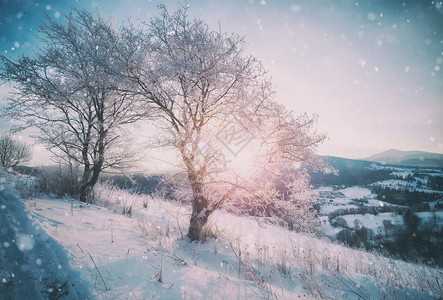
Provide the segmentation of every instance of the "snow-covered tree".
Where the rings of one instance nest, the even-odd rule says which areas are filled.
[[[15,140],[9,135],[4,134],[0,138],[0,164],[4,167],[8,168],[17,166],[18,164],[28,162],[31,158],[31,151],[30,146],[22,142]]]
[[[47,16],[46,21],[39,28],[42,46],[34,56],[22,56],[16,59],[4,55],[0,56],[0,80],[12,83],[13,88],[5,114],[16,121],[19,128],[34,127],[38,129],[37,139],[45,144],[53,154],[67,162],[80,164],[83,169],[80,186],[79,197],[81,201],[86,201],[102,170],[111,167],[116,168],[121,167],[132,158],[128,151],[128,146],[121,142],[121,136],[125,135],[122,131],[125,125],[137,121],[140,117],[139,110],[135,108],[136,103],[135,99],[122,92],[123,79],[107,70],[122,67],[116,65],[119,60],[115,59],[115,46],[119,41],[118,36],[111,26],[111,21],[82,10],[75,10],[65,16],[63,22],[57,22]]]
[[[305,162],[320,170],[325,167],[322,160],[315,154],[316,147],[325,137],[315,131],[316,118],[303,115],[296,117],[276,101],[274,91],[267,73],[257,59],[246,54],[246,43],[242,37],[212,30],[201,20],[189,18],[188,6],[184,5],[172,14],[164,6],[160,6],[160,16],[154,18],[140,31],[128,26],[123,32],[126,46],[138,50],[132,56],[121,59],[128,66],[121,69],[130,71],[125,75],[133,83],[131,92],[146,104],[161,135],[158,140],[161,145],[175,149],[189,186],[189,192],[192,208],[188,237],[192,240],[200,239],[203,226],[214,211],[223,207],[262,216],[269,216],[289,224],[297,229],[312,230],[316,224],[316,212],[313,208],[314,200],[307,173],[303,169]]]

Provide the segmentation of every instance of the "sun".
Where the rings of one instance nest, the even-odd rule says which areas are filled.
[[[251,178],[254,174],[258,174],[261,167],[265,165],[263,162],[266,155],[263,148],[266,144],[256,134],[257,128],[250,124],[235,117],[221,121],[217,120],[213,120],[208,125],[203,135],[205,138],[201,140],[198,147],[200,156],[206,165],[205,167],[211,179],[217,178],[221,180],[229,180],[240,177],[244,179]]]
[[[253,175],[259,169],[260,165],[260,153],[259,149],[254,141],[252,141],[239,151],[237,153],[233,153],[229,151],[226,151],[227,165],[228,170],[234,174],[240,176],[245,177]]]

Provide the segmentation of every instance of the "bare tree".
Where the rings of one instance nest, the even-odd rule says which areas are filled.
[[[30,146],[22,142],[14,140],[11,136],[5,134],[0,137],[0,163],[4,168],[14,167],[21,163],[27,162],[31,160],[31,153]]]
[[[125,125],[135,122],[141,117],[134,98],[122,92],[122,78],[108,72],[109,69],[118,69],[114,48],[119,42],[118,34],[112,28],[111,21],[85,11],[75,10],[65,17],[63,23],[59,23],[47,16],[46,21],[39,28],[41,40],[43,46],[34,57],[23,56],[17,59],[0,56],[0,80],[13,83],[14,89],[9,99],[6,115],[22,122],[18,124],[19,129],[29,127],[36,127],[40,133],[35,137],[44,144],[56,157],[70,163],[79,163],[83,169],[79,191],[80,200],[85,202],[98,179],[100,172],[106,168],[119,168],[132,159],[129,151],[130,145],[121,142],[121,137],[127,135],[124,131]]]
[[[189,20],[188,7],[184,5],[171,15],[165,6],[160,6],[160,16],[152,19],[140,32],[129,26],[122,33],[132,49],[138,49],[137,53],[121,60],[128,66],[123,70],[129,70],[126,76],[133,83],[131,92],[149,106],[149,111],[155,115],[154,121],[162,135],[159,139],[161,145],[175,149],[188,182],[189,190],[184,189],[193,204],[188,237],[192,240],[200,240],[202,228],[212,213],[218,208],[225,207],[264,216],[269,216],[291,224],[298,229],[312,230],[316,224],[316,212],[313,208],[314,199],[307,172],[303,171],[303,162],[312,165],[317,169],[322,169],[326,166],[315,153],[316,146],[324,140],[324,135],[316,133],[314,126],[317,118],[304,115],[296,117],[275,100],[275,93],[265,70],[257,59],[247,55],[244,39],[236,35],[229,35],[212,30],[200,20]],[[238,167],[245,162],[232,162],[242,158],[243,153],[247,153],[245,160],[256,159],[247,175]]]

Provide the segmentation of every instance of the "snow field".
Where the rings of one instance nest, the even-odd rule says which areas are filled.
[[[190,210],[189,206],[155,197],[132,194],[108,185],[101,185],[96,188],[97,205],[88,205],[67,199],[56,199],[49,197],[34,198],[25,202],[31,220],[62,245],[70,258],[70,263],[90,285],[94,297],[102,299],[285,299],[329,297],[340,299],[377,298],[395,293],[410,298],[431,299],[440,297],[443,280],[441,270],[382,257],[377,254],[352,249],[333,244],[327,239],[320,239],[283,229],[252,217],[239,217],[220,210],[213,214],[206,228],[208,237],[205,243],[188,243],[186,236]]]
[[[188,208],[179,204],[153,199],[148,196],[143,196],[126,194],[125,198],[121,197],[124,192],[118,190],[108,191],[112,199],[117,199],[109,204],[109,209],[92,205],[85,206],[80,203],[66,200],[43,198],[26,202],[27,207],[31,210],[31,217],[51,235],[61,243],[71,255],[73,267],[79,270],[87,281],[91,282],[95,296],[100,299],[131,299],[135,298],[154,299],[261,299],[268,296],[275,287],[265,282],[261,286],[250,278],[246,280],[242,274],[238,276],[233,250],[229,244],[222,243],[215,239],[208,239],[206,243],[189,243],[181,238],[186,232],[186,220],[189,213]],[[284,299],[307,295],[299,285],[286,292]],[[125,200],[134,205],[132,218],[122,214]],[[149,201],[146,208],[142,205],[146,197]]]
[[[376,195],[372,193],[370,189],[356,186],[338,190],[334,190],[330,187],[324,187],[322,186],[315,190],[323,197],[320,212],[322,216],[326,216],[330,213],[340,209],[356,209],[359,207],[353,200],[365,199],[368,202],[363,205],[368,206],[382,206],[386,205],[393,206],[399,206],[392,204],[386,202],[375,199]]]
[[[87,280],[94,283],[94,292],[98,298],[115,299],[123,297],[134,298],[173,299],[237,298],[244,299],[265,298],[292,299],[298,297],[319,297],[323,295],[333,295],[337,298],[347,297],[356,298],[358,292],[372,297],[376,293],[389,294],[393,292],[431,298],[439,294],[439,284],[430,282],[429,278],[442,278],[441,271],[429,267],[397,261],[373,254],[344,247],[306,235],[289,231],[251,217],[238,217],[223,211],[217,211],[211,217],[206,229],[207,235],[216,237],[207,239],[205,243],[190,243],[182,238],[186,235],[190,210],[186,205],[144,195],[131,194],[111,186],[101,185],[95,190],[100,203],[108,208],[91,205],[82,208],[78,202],[74,202],[71,216],[70,200],[38,199],[36,208],[46,212],[46,229],[67,248],[73,256],[74,266],[82,271]],[[89,255],[90,253],[103,277],[102,281]],[[50,219],[61,223],[56,226],[51,223]],[[128,206],[131,210],[129,219]]]
[[[354,187],[351,187],[343,189],[337,191],[340,192],[344,194],[346,198],[353,199],[361,199],[367,197],[368,197],[372,194],[371,190],[367,189],[368,188]]]

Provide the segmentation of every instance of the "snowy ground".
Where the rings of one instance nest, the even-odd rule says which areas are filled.
[[[349,227],[354,228],[354,220],[359,220],[364,227],[371,229],[376,233],[383,233],[384,231],[383,220],[389,220],[395,225],[403,225],[403,216],[397,215],[390,213],[381,213],[377,215],[368,214],[364,215],[359,214],[353,215],[347,215],[341,216],[347,223]]]
[[[147,221],[134,219],[96,206],[90,205],[85,207],[75,203],[71,212],[71,202],[67,200],[49,199],[39,199],[27,203],[33,218],[51,235],[61,243],[72,256],[72,265],[82,273],[83,278],[92,283],[95,296],[102,299],[121,299],[139,297],[146,299],[194,299],[254,298],[256,286],[250,288],[240,280],[230,275],[229,266],[224,266],[222,261],[225,255],[215,255],[212,241],[198,247],[183,240],[169,239],[161,226],[156,224],[156,220]],[[172,229],[168,234],[173,236],[178,233]],[[147,231],[143,235],[142,230]]]
[[[399,176],[404,178],[402,179],[406,179],[408,175],[410,175],[412,176],[414,172],[414,169],[408,168],[392,168],[393,172],[391,174],[395,176]]]
[[[365,200],[364,206],[375,206],[377,207],[386,205],[393,206],[399,206],[382,201],[376,199],[376,195],[372,193],[370,189],[356,186],[343,189],[335,190],[331,187],[324,187],[322,186],[315,190],[319,193],[322,202],[320,211],[321,215],[326,216],[330,213],[340,209],[345,209],[356,208],[360,207],[356,204],[355,200]]]
[[[386,205],[391,206],[399,206],[376,199],[376,195],[371,193],[370,189],[355,186],[343,189],[334,190],[332,187],[319,187],[317,191],[322,199],[322,203],[320,211],[321,215],[321,219],[324,226],[323,232],[327,236],[333,238],[344,228],[331,226],[328,216],[329,213],[342,209],[359,208],[353,200],[365,200],[364,206],[370,206],[381,207]],[[365,227],[371,229],[376,233],[380,233],[384,232],[383,220],[390,220],[393,225],[403,225],[403,217],[392,213],[379,213],[378,215],[368,214],[349,214],[340,216],[346,221],[348,227],[353,228],[356,219]],[[431,212],[419,212],[415,214],[422,219],[422,224],[427,223],[436,224],[440,226],[443,225],[443,211],[438,211],[434,214]],[[413,184],[400,180],[387,180],[375,183],[377,185],[389,186],[393,188],[403,188],[408,186],[412,189],[422,191],[436,193],[443,193],[440,191],[417,189],[412,187]],[[431,209],[440,201],[429,202]],[[413,172],[411,171],[404,171],[407,177],[407,172]],[[402,172],[397,171],[398,175]]]
[[[436,225],[440,227],[443,226],[443,211],[437,211],[435,212],[417,212],[416,215],[421,219],[422,223],[428,223],[434,225]]]
[[[417,177],[415,182],[409,182],[402,180],[394,179],[386,180],[374,183],[373,185],[378,186],[387,187],[391,189],[401,190],[416,191],[426,193],[430,193],[439,194],[443,195],[443,191],[434,190],[426,188],[421,188],[417,186],[417,182],[425,183],[428,182],[424,180]]]
[[[61,245],[41,228],[35,225],[27,215],[22,201],[16,197],[15,191],[11,186],[11,177],[0,167],[0,272],[0,299],[60,299],[64,298],[71,299],[85,299],[92,298],[90,284],[81,278],[81,274],[71,266],[69,255]]]
[[[371,196],[371,192],[370,190],[366,188],[356,187],[352,187],[343,189],[337,191],[342,193],[346,196],[345,197],[352,199],[360,199]]]
[[[208,238],[205,243],[190,243],[181,237],[186,231],[189,208],[179,204],[145,196],[133,195],[108,187],[101,187],[97,191],[102,206],[86,205],[66,199],[57,199],[46,196],[34,197],[25,201],[26,211],[21,200],[11,197],[2,197],[2,229],[8,223],[13,233],[2,234],[2,277],[6,282],[1,283],[2,293],[13,297],[21,291],[26,291],[24,296],[15,299],[29,299],[31,294],[39,294],[46,299],[50,288],[43,284],[39,276],[60,285],[60,291],[69,299],[274,299],[320,298],[326,296],[336,299],[358,299],[357,294],[370,298],[396,293],[400,298],[438,299],[441,295],[443,276],[441,270],[394,260],[333,244],[329,242],[261,223],[251,218],[233,216],[223,211],[215,213],[207,229],[218,239]],[[26,261],[28,274],[22,275],[12,261],[21,257]],[[19,218],[20,224],[16,223],[13,218]],[[130,216],[121,213],[131,211]],[[5,184],[7,191],[13,189]],[[19,274],[22,281],[16,280]]]

